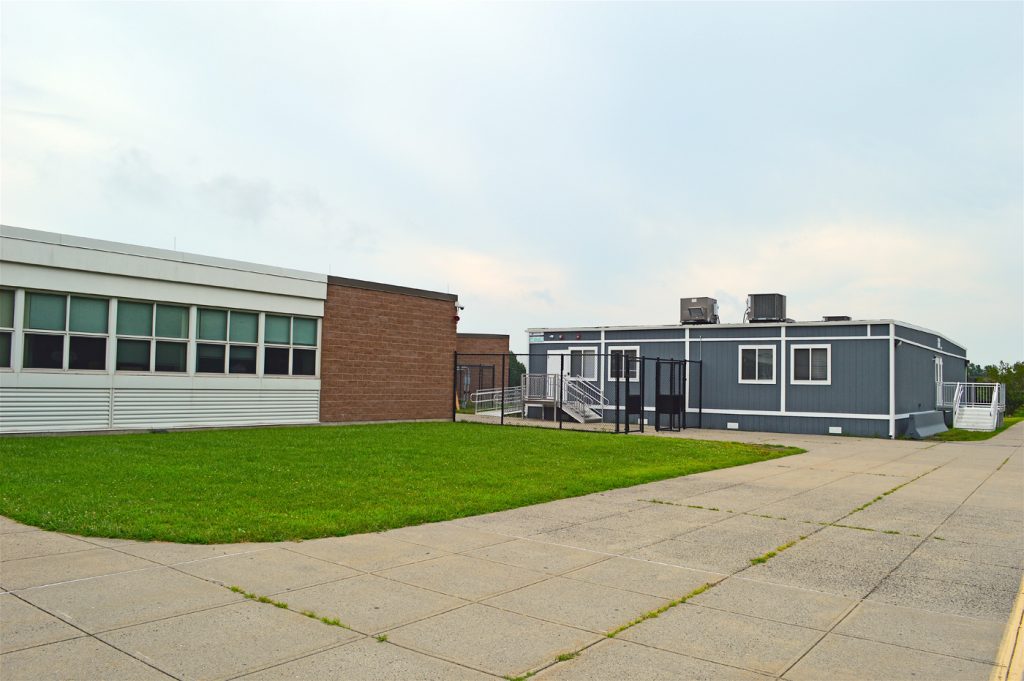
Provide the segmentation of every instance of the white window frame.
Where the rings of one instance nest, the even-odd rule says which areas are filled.
[[[261,345],[262,351],[260,355],[260,372],[263,377],[272,379],[291,378],[319,378],[319,358],[320,318],[289,314],[268,312],[261,315],[260,336],[264,341]],[[276,317],[287,317],[289,321],[289,344],[266,341],[266,320],[267,316]],[[314,321],[317,328],[317,338],[316,345],[305,345],[295,343],[294,332],[294,323],[296,319],[305,319]],[[284,374],[272,374],[266,373],[266,351],[270,349],[280,349],[288,351],[288,372]],[[294,374],[294,355],[296,350],[309,350],[314,352],[314,374]]]
[[[944,375],[943,358],[940,356],[934,356],[934,365],[935,383],[940,384],[944,382]]]
[[[63,297],[65,301],[65,317],[63,330],[50,330],[34,329],[26,326],[24,318],[21,319],[20,332],[21,341],[19,351],[23,353],[28,335],[43,335],[63,337],[62,366],[58,368],[24,367],[24,353],[20,359],[21,371],[45,373],[83,373],[92,375],[109,373],[110,351],[114,335],[111,331],[110,313],[114,299],[102,296],[36,289],[24,289],[21,298],[22,303],[20,312],[24,316],[27,297],[32,294],[39,294]],[[71,302],[72,298],[83,298],[107,301],[108,311],[107,332],[103,333],[70,331],[70,322]],[[72,337],[101,338],[105,340],[105,348],[104,369],[92,369],[70,368],[70,346]],[[14,366],[14,339],[18,324],[17,293],[15,300],[15,328],[10,329],[4,328],[4,332],[10,331],[12,335],[11,371]]]
[[[599,369],[598,346],[572,346],[567,349],[570,361],[570,377],[571,373],[572,351],[578,351],[581,353],[581,375],[575,378],[586,381],[594,382],[598,380],[600,374]],[[585,357],[588,352],[593,354],[594,359],[593,364],[593,372],[591,376],[582,372],[585,367]]]
[[[764,384],[769,385],[776,384],[777,380],[777,346],[773,344],[771,345],[742,345],[738,346],[737,360],[738,380],[739,384]],[[772,358],[772,368],[771,379],[757,379],[757,352],[763,350],[770,350]],[[743,379],[743,351],[750,350],[755,351],[755,379]]]
[[[625,380],[620,377],[615,376],[612,371],[613,367],[613,361],[611,355],[616,351],[622,351],[623,353],[627,351],[635,351],[637,359],[640,357],[640,346],[607,346],[608,381],[616,382]],[[639,382],[639,363],[636,363],[636,377],[631,376],[627,378],[628,382]]]
[[[832,375],[831,366],[831,344],[794,344],[790,346],[790,383],[794,385],[831,385],[831,379]],[[823,380],[816,380],[812,378],[804,379],[795,379],[795,372],[796,367],[795,356],[795,352],[799,349],[805,349],[809,350],[822,349],[826,350],[826,360],[827,378]],[[810,376],[811,367],[809,365],[808,370],[808,375]],[[808,356],[810,361],[811,352]]]
[[[10,292],[12,296],[12,325],[8,327],[0,325],[0,333],[5,333],[10,335],[10,353],[9,364],[6,366],[0,366],[0,372],[13,372],[16,363],[15,350],[15,339],[17,335],[18,317],[18,300],[19,298],[17,289],[5,287],[0,287],[0,290]]]
[[[113,355],[114,359],[113,371],[119,374],[185,376],[190,374],[190,338],[193,334],[191,326],[193,322],[190,305],[176,303],[127,298],[117,298],[117,308],[122,303],[136,303],[149,305],[151,309],[151,316],[150,333],[146,335],[118,334],[116,327],[116,312],[114,316],[114,331],[113,336],[119,344],[121,340],[130,341],[141,341],[149,343],[149,370],[131,369],[117,369],[116,362],[117,352],[115,347]],[[184,308],[187,312],[186,316],[189,324],[188,334],[184,337],[168,337],[156,335],[157,306]],[[156,370],[156,349],[157,343],[178,344],[185,346],[185,369],[181,371]]]

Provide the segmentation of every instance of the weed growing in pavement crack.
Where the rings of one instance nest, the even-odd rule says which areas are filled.
[[[797,539],[778,546],[775,550],[766,552],[767,553],[749,560],[752,565],[765,563],[772,558],[776,556],[780,553],[790,548],[807,537],[806,534]]]
[[[331,626],[335,626],[347,629],[352,628],[335,618],[321,616],[310,610],[297,611],[290,609],[287,603],[275,600],[266,596],[261,596],[251,592],[246,591],[240,587],[236,586],[229,586],[229,590],[255,602],[270,604],[278,608],[285,609],[319,621],[324,624]]]
[[[502,677],[508,681],[524,681],[529,678],[533,677],[537,672],[531,671],[523,675],[516,677],[508,676]]]
[[[580,651],[573,651],[575,652],[564,653],[557,656],[556,661],[561,662],[567,661],[575,658],[580,655]]]
[[[687,594],[662,606],[659,608],[646,613],[635,619],[605,634],[609,638],[614,638],[620,633],[649,619],[655,618],[666,611],[679,605],[715,586],[713,583],[706,583]]]
[[[374,638],[379,642],[383,643],[388,641],[388,636],[385,634],[380,634],[374,637]]]

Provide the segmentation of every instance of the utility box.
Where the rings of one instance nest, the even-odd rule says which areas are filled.
[[[747,301],[747,321],[755,323],[766,322],[781,322],[786,320],[786,298],[783,294],[772,293],[768,294],[749,294]]]
[[[680,324],[717,324],[719,320],[717,299],[708,297],[697,297],[693,298],[681,298],[680,309]]]

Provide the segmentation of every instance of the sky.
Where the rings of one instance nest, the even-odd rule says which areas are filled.
[[[1024,3],[486,3],[3,2],[0,6],[0,223],[456,293],[464,307],[460,331],[511,333],[513,349],[524,349],[527,327],[678,323],[680,297],[716,296],[723,322],[741,322],[748,293],[787,294],[788,316],[802,321],[833,315],[900,320],[939,331],[967,347],[972,361],[1024,360]]]

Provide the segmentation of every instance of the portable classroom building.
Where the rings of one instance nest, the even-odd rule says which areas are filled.
[[[615,386],[624,381],[639,382],[640,362],[624,377],[611,365],[614,355],[693,361],[687,365],[685,396],[685,425],[738,430],[896,437],[906,433],[911,415],[935,413],[938,383],[965,381],[967,361],[965,348],[941,334],[896,320],[845,320],[838,321],[684,325],[529,328],[530,374],[566,373],[593,386],[603,398],[595,407],[605,422],[615,420]],[[551,405],[526,397],[527,418],[551,417]],[[645,381],[642,408],[648,419],[655,410],[654,380]]]

